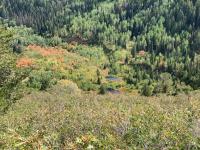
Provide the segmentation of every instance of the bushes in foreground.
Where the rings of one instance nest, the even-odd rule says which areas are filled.
[[[46,149],[85,149],[89,148],[94,149],[156,149],[200,149],[200,144],[199,123],[198,118],[200,117],[199,104],[199,93],[192,93],[192,97],[189,102],[186,95],[171,97],[164,96],[155,98],[151,97],[147,98],[139,96],[111,95],[97,95],[93,93],[87,94],[82,93],[77,95],[76,92],[68,94],[64,91],[68,90],[67,86],[73,83],[64,83],[66,89],[63,89],[63,83],[60,83],[45,92],[35,92],[16,102],[8,112],[4,115],[0,116],[0,143],[0,149],[37,149],[41,148]]]
[[[192,124],[191,120],[195,119],[191,115],[192,112],[185,110],[180,110],[182,111],[177,110],[170,112],[164,112],[166,111],[156,109],[150,106],[146,107],[145,105],[144,107],[141,111],[135,112],[132,116],[130,120],[130,124],[131,124],[130,128],[124,137],[128,145],[133,149],[137,147],[137,149],[199,149],[200,147],[199,143],[199,139],[195,137],[191,131],[191,128],[190,128]]]

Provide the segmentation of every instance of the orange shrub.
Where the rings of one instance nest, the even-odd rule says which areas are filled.
[[[34,64],[33,59],[27,58],[19,58],[21,59],[17,60],[16,66],[19,68],[29,67],[33,65]]]
[[[43,57],[52,56],[59,55],[63,55],[64,54],[64,50],[60,49],[58,49],[51,47],[45,48],[40,46],[34,45],[29,45],[27,48],[30,50],[39,52]]]

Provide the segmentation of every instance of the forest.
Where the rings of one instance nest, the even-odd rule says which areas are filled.
[[[0,127],[0,149],[36,149],[41,150],[50,149],[70,149],[74,150],[85,149],[184,149],[200,149],[200,59],[200,0],[110,0],[0,0],[0,7]]]

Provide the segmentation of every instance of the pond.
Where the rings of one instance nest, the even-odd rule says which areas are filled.
[[[109,81],[121,81],[121,78],[111,76],[107,76],[106,79]]]

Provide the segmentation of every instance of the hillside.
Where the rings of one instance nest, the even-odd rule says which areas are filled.
[[[70,149],[74,150],[79,149],[142,149],[146,148],[151,149],[199,149],[199,113],[199,92],[192,93],[192,98],[188,99],[188,96],[182,95],[174,97],[166,97],[166,96],[146,98],[141,96],[121,95],[114,95],[110,94],[102,96],[102,95],[80,93],[76,90],[69,94],[69,86],[58,85],[44,92],[34,92],[20,100],[10,108],[10,109],[5,115],[0,117],[1,121],[0,139],[1,143],[1,149],[12,149],[16,148],[23,149]]]
[[[39,150],[76,150],[93,149],[101,150],[146,149],[155,150],[159,149],[168,150],[182,149],[195,150],[200,149],[200,0],[140,0],[45,0],[0,0],[0,149]]]
[[[127,50],[116,51],[114,54],[116,61],[122,71],[114,75],[108,56],[104,52],[102,47],[83,45],[75,43],[62,43],[55,47],[50,46],[52,42],[51,39],[45,39],[30,32],[24,32],[29,30],[23,27],[16,27],[14,28],[1,28],[1,37],[3,37],[1,43],[5,44],[2,50],[1,72],[7,72],[7,74],[1,74],[7,80],[1,80],[1,102],[0,145],[0,149],[70,149],[74,150],[81,149],[187,149],[199,149],[199,118],[200,114],[199,109],[199,91],[190,91],[187,86],[183,85],[175,89],[180,89],[175,96],[170,96],[170,93],[166,94],[156,95],[150,97],[140,96],[142,94],[149,94],[149,88],[146,86],[139,91],[137,86],[128,84],[125,79],[126,75],[126,70],[130,69],[131,65],[126,64]],[[162,81],[157,84],[162,88],[169,91],[173,90],[173,80],[166,77],[170,74],[165,73],[161,75]],[[134,59],[138,63],[144,62],[145,53],[140,51]],[[14,52],[8,51],[10,48],[8,41],[13,42],[13,38],[18,42],[13,48]],[[28,46],[23,46],[18,41],[18,37],[24,43]],[[10,72],[5,71],[9,68]]]
[[[162,78],[162,73],[170,73],[165,77],[173,80],[174,89],[180,85],[187,85],[189,89],[197,89],[200,87],[199,64],[200,30],[199,32],[200,18],[200,2],[197,0],[190,0],[186,1],[180,0],[164,0],[156,1],[152,0],[139,2],[134,0],[122,0],[117,1],[103,0],[99,1],[95,0],[86,0],[82,1],[76,0],[72,2],[67,0],[62,1],[32,0],[27,1],[23,0],[3,0],[1,3],[0,15],[4,21],[8,26],[25,25],[34,29],[34,32],[49,38],[52,37],[52,41],[50,44],[54,46],[62,41],[67,43],[76,42],[79,44],[93,45],[97,45],[102,47],[105,54],[108,56],[110,64],[110,72],[115,75],[125,72],[128,76],[123,76],[128,84],[135,85],[140,90],[140,84],[152,87]],[[120,54],[124,57],[120,61],[126,61],[129,69],[125,70],[121,69],[118,58]],[[141,52],[145,52],[145,57],[141,58],[137,58],[137,54]],[[154,93],[167,93],[167,90],[154,90]],[[127,51],[125,54],[123,50]]]

